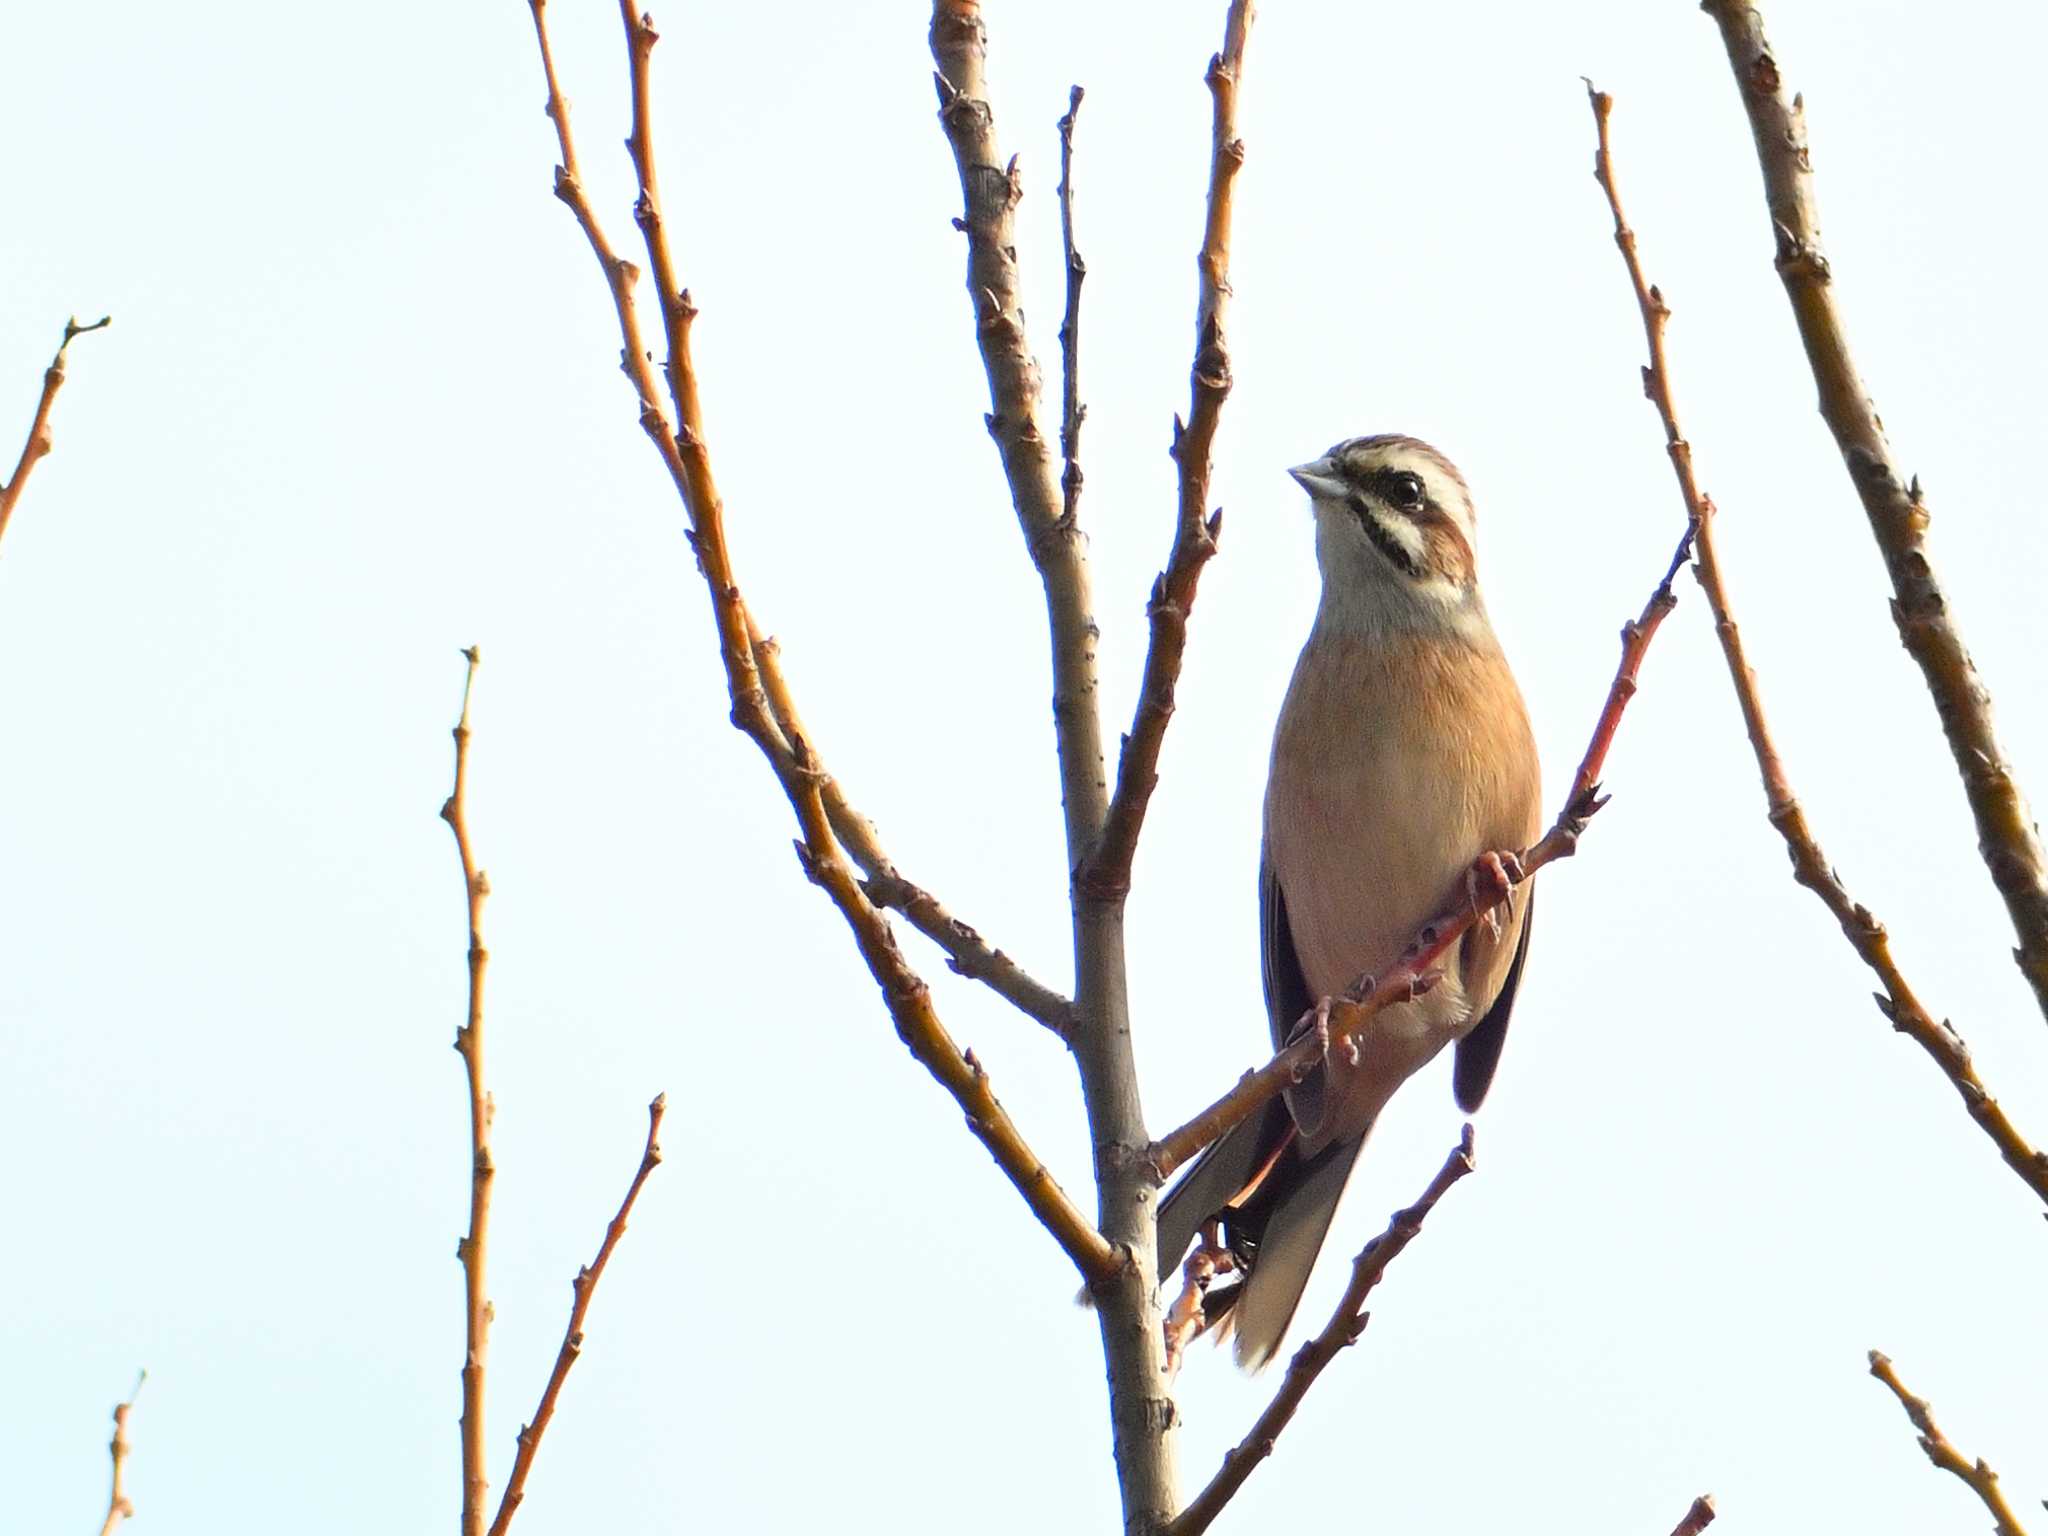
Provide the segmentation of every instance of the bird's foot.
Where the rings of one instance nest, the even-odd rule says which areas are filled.
[[[1514,886],[1527,877],[1517,853],[1488,851],[1475,860],[1467,872],[1466,885],[1467,898],[1476,920],[1486,926],[1491,936],[1498,941],[1503,931],[1500,905],[1511,892]]]

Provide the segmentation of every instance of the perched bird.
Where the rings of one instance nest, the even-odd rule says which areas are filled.
[[[1354,438],[1290,472],[1312,498],[1321,600],[1278,718],[1265,797],[1260,899],[1265,999],[1276,1049],[1317,1004],[1394,962],[1420,927],[1465,889],[1482,854],[1525,849],[1539,835],[1539,765],[1525,706],[1481,600],[1475,563],[1475,513],[1461,473],[1433,447],[1402,435]],[[1198,1230],[1218,1219],[1246,1277],[1231,1293],[1211,1293],[1209,1315],[1228,1308],[1240,1364],[1254,1370],[1272,1358],[1293,1316],[1355,1160],[1375,1119],[1400,1084],[1455,1041],[1454,1093],[1465,1111],[1477,1109],[1495,1072],[1527,947],[1530,894],[1519,885],[1496,921],[1476,923],[1446,958],[1435,989],[1376,1013],[1351,1053],[1335,1049],[1304,1081],[1213,1145],[1162,1200],[1157,1218],[1161,1274],[1169,1274]]]

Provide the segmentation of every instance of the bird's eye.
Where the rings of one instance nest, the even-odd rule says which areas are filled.
[[[1389,496],[1394,505],[1405,512],[1419,512],[1424,506],[1424,491],[1422,482],[1417,475],[1407,472],[1401,472],[1390,476],[1387,482]]]

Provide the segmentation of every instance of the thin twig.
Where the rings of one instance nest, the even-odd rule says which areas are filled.
[[[1802,98],[1787,95],[1757,4],[1707,0],[1702,6],[1718,24],[1752,130],[1776,246],[1776,267],[1786,291],[1818,390],[1821,414],[1839,449],[1891,578],[1893,618],[1905,648],[1918,665],[1946,736],[1975,822],[1979,849],[2019,940],[2013,956],[2048,1014],[2048,855],[1996,735],[1991,699],[1958,630],[1954,607],[1933,569],[1925,535],[1931,519],[1916,477],[1903,484],[1871,396],[1854,365],[1832,285],[1832,266],[1822,247]]]
[[[1574,855],[1580,834],[1607,799],[1599,793],[1599,777],[1626,706],[1637,690],[1639,672],[1653,637],[1676,603],[1673,581],[1692,551],[1696,528],[1689,523],[1663,576],[1640,614],[1622,627],[1620,661],[1564,805],[1544,837],[1514,859],[1478,860],[1474,873],[1487,872],[1491,882],[1460,889],[1387,968],[1356,983],[1344,996],[1325,999],[1298,1020],[1288,1044],[1202,1111],[1146,1149],[1145,1160],[1161,1181],[1322,1061],[1326,1053],[1355,1039],[1377,1012],[1426,992],[1441,976],[1433,967],[1467,932],[1546,864]]]
[[[823,792],[824,768],[810,741],[786,737],[771,711],[754,653],[752,623],[733,573],[724,530],[724,513],[712,469],[689,343],[696,308],[677,281],[654,174],[648,76],[655,31],[623,3],[633,115],[630,149],[640,187],[634,210],[653,267],[668,347],[669,417],[640,326],[635,298],[639,269],[615,254],[581,184],[566,105],[553,64],[542,0],[530,0],[560,153],[554,186],[597,256],[613,299],[622,342],[621,363],[640,401],[640,424],[668,470],[690,521],[690,539],[709,593],[735,724],[756,743],[791,803],[801,835],[796,847],[806,875],[822,888],[839,909],[907,1047],[960,1104],[970,1128],[1084,1276],[1094,1281],[1117,1271],[1115,1251],[1059,1187],[1000,1104],[977,1060],[954,1043],[932,1007],[928,987],[904,959],[885,916],[866,896],[833,834]]]
[[[1888,1387],[1898,1399],[1918,1434],[1920,1446],[1934,1466],[1951,1473],[1971,1488],[1994,1518],[1997,1536],[2027,1536],[2000,1489],[1997,1473],[1981,1458],[1971,1462],[1948,1441],[1933,1420],[1929,1403],[1911,1393],[1899,1379],[1888,1356],[1874,1349],[1868,1353],[1870,1373]]]
[[[967,238],[967,285],[975,313],[977,343],[989,384],[991,410],[985,423],[998,449],[1016,516],[1043,587],[1052,647],[1055,727],[1069,850],[1090,849],[1098,838],[1107,806],[1100,721],[1096,695],[1096,636],[1087,560],[1077,524],[1066,521],[1050,445],[1041,424],[1041,375],[1024,327],[1014,215],[1024,190],[1018,164],[1000,156],[984,79],[986,32],[976,0],[935,0],[930,35],[941,124],[953,151],[962,194],[962,216],[954,222]]]
[[[1711,1497],[1703,1495],[1695,1499],[1685,1515],[1673,1530],[1670,1536],[1698,1536],[1716,1519],[1716,1510]]]
[[[76,336],[106,328],[111,325],[111,316],[104,316],[96,322],[81,324],[74,318],[68,319],[60,345],[46,371],[37,407],[12,476],[0,488],[0,536],[4,536],[8,523],[33,467],[52,450],[53,442],[49,422],[55,398],[66,379],[65,363],[68,346]]]
[[[1395,1213],[1386,1229],[1367,1243],[1354,1259],[1352,1278],[1327,1325],[1295,1353],[1277,1392],[1240,1443],[1226,1454],[1219,1471],[1169,1526],[1167,1536],[1196,1536],[1205,1531],[1261,1462],[1272,1453],[1277,1437],[1291,1420],[1309,1389],[1332,1360],[1361,1336],[1369,1320],[1363,1304],[1385,1270],[1419,1232],[1426,1217],[1451,1186],[1474,1169],[1472,1128],[1467,1124],[1460,1141],[1416,1204]]]
[[[1216,552],[1223,514],[1207,508],[1214,436],[1233,381],[1224,324],[1231,287],[1229,264],[1235,181],[1246,151],[1237,131],[1237,107],[1247,35],[1255,13],[1250,0],[1232,0],[1227,13],[1223,50],[1211,58],[1205,77],[1212,101],[1211,163],[1203,243],[1199,254],[1196,342],[1190,378],[1190,404],[1186,421],[1175,420],[1171,451],[1178,468],[1178,501],[1174,535],[1166,566],[1154,583],[1147,605],[1150,635],[1133,721],[1119,757],[1115,792],[1100,843],[1080,879],[1088,889],[1117,897],[1128,891],[1132,865],[1149,802],[1158,781],[1158,767],[1187,643],[1187,627],[1203,569]]]
[[[133,1516],[136,1510],[124,1487],[125,1464],[131,1449],[127,1434],[129,1416],[147,1378],[146,1370],[140,1372],[128,1399],[118,1404],[113,1411],[114,1432],[110,1442],[111,1482],[108,1509],[103,1521],[101,1536],[110,1536],[123,1521]]]
[[[1061,177],[1058,189],[1065,267],[1065,304],[1059,336],[1062,352],[1063,403],[1061,432],[1062,470],[1062,521],[1070,526],[1075,524],[1084,476],[1078,459],[1080,434],[1087,408],[1079,399],[1079,329],[1081,289],[1088,269],[1075,244],[1072,177],[1073,135],[1085,92],[1078,83],[1070,88],[1069,110],[1058,122],[1061,150]]]
[[[1169,1376],[1177,1374],[1187,1346],[1208,1328],[1203,1299],[1215,1278],[1235,1272],[1238,1267],[1236,1255],[1221,1241],[1217,1223],[1212,1221],[1203,1228],[1197,1245],[1183,1265],[1183,1289],[1167,1312],[1165,1321],[1166,1367]]]
[[[466,1536],[480,1536],[484,1529],[487,1470],[485,1447],[485,1384],[488,1335],[494,1311],[487,1295],[487,1244],[494,1165],[489,1141],[495,1105],[486,1088],[483,1049],[483,996],[488,954],[481,937],[481,916],[490,888],[486,874],[476,865],[466,820],[466,799],[470,702],[480,659],[480,649],[471,646],[463,651],[467,664],[461,711],[453,733],[455,744],[454,786],[440,813],[454,832],[465,886],[468,928],[468,994],[465,1021],[458,1030],[454,1046],[464,1061],[469,1099],[472,1157],[470,1214],[467,1232],[457,1244],[465,1279],[465,1359],[462,1371],[463,1410],[460,1422],[463,1475],[462,1529]]]
[[[933,894],[901,874],[884,850],[872,823],[850,804],[837,778],[821,772],[820,788],[833,835],[863,873],[862,891],[876,906],[900,911],[915,928],[946,952],[950,970],[981,982],[1065,1041],[1072,1025],[1073,1005],[1070,999],[1035,979],[1003,951],[989,945],[974,928],[951,913]],[[755,663],[771,714],[785,737],[792,741],[809,739],[782,669],[779,642],[754,630],[752,637]]]
[[[1977,1074],[1965,1043],[1949,1023],[1936,1021],[1913,992],[1894,961],[1883,924],[1850,896],[1808,825],[1768,729],[1758,687],[1731,604],[1715,536],[1715,506],[1696,481],[1690,445],[1679,427],[1664,342],[1670,311],[1661,290],[1646,279],[1636,247],[1636,236],[1625,219],[1612,165],[1609,129],[1612,99],[1587,83],[1597,134],[1596,174],[1615,222],[1615,239],[1625,263],[1643,321],[1650,361],[1643,371],[1644,392],[1659,413],[1678,486],[1698,533],[1695,573],[1710,608],[1766,795],[1768,819],[1787,845],[1796,882],[1812,890],[1838,923],[1848,941],[1885,987],[1877,1004],[1894,1026],[1921,1046],[1949,1078],[1971,1116],[1999,1150],[2005,1161],[2040,1198],[2048,1202],[2048,1160],[2015,1129]]]
[[[574,1298],[563,1342],[532,1420],[519,1431],[516,1458],[496,1515],[489,1528],[489,1536],[503,1536],[524,1496],[524,1491],[540,1442],[554,1413],[564,1381],[581,1354],[586,1314],[598,1283],[626,1227],[629,1215],[644,1183],[663,1159],[658,1137],[665,1108],[665,1094],[658,1095],[648,1106],[649,1122],[643,1154],[619,1208],[608,1225],[593,1263],[580,1269],[573,1283]]]

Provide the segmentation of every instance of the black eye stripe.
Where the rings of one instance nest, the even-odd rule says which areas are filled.
[[[1410,552],[1385,526],[1362,494],[1354,494],[1350,499],[1350,506],[1370,540],[1387,560],[1411,579],[1422,580],[1426,574],[1419,562]]]

